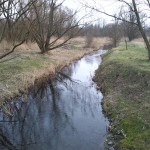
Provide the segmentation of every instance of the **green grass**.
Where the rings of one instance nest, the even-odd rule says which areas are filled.
[[[27,72],[32,70],[35,69],[39,69],[43,67],[45,65],[43,65],[46,60],[46,57],[44,60],[41,56],[40,58],[28,59],[17,59],[3,63],[0,63],[0,80],[1,82],[5,82],[7,80],[12,78],[12,76],[16,75],[23,72]]]
[[[119,129],[123,129],[127,137],[119,141],[119,146],[124,150],[150,150],[150,116],[149,118],[150,112],[150,61],[148,61],[147,50],[141,45],[135,45],[134,43],[130,43],[127,50],[123,47],[126,47],[122,44],[104,56],[104,61],[96,73],[94,80],[96,80],[99,86],[101,86],[104,93],[105,93],[104,104],[104,109],[106,110],[106,114],[109,114],[117,123]]]
[[[65,66],[69,65],[71,62],[80,58],[86,54],[94,52],[93,51],[93,49],[86,49],[82,47],[82,42],[80,46],[79,44],[79,48],[73,47],[69,47],[68,49],[62,48],[57,49],[50,52],[44,55],[37,53],[37,51],[17,51],[13,53],[5,59],[0,62],[0,106],[1,108],[6,100],[11,100],[15,97],[23,93],[27,92],[30,87],[34,86],[35,82],[41,83],[42,82],[46,80],[48,79],[46,78],[54,77],[56,71],[57,71]],[[10,59],[13,58],[15,59]]]
[[[37,76],[33,74],[35,70],[39,70],[39,72],[50,64],[52,64],[52,62],[50,59],[48,62],[48,57],[42,56],[36,56],[38,57],[30,58],[20,58],[12,59],[12,60],[0,63],[0,106],[2,106],[4,101],[7,99],[10,99],[18,95],[20,90],[22,91],[27,89],[28,88],[27,85],[31,86],[30,85],[35,81],[32,80],[34,80],[33,76]],[[29,72],[29,76],[28,74]]]

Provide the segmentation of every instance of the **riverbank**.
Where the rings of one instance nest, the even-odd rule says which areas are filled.
[[[94,52],[92,51],[101,47],[108,42],[108,39],[104,38],[105,39],[96,39],[94,40],[98,43],[95,43],[95,47],[87,48],[85,48],[85,39],[80,37],[72,39],[69,43],[68,43],[64,46],[55,50],[51,51],[48,53],[44,55],[39,54],[40,51],[38,50],[37,46],[32,44],[26,45],[22,45],[13,53],[3,60],[1,60],[0,67],[0,108],[6,100],[9,100],[27,91],[30,87],[34,86],[35,82],[44,80],[47,77],[53,77],[57,71],[68,65],[72,62],[78,59],[79,59],[85,55]]]
[[[76,150],[104,150],[104,143],[106,138],[108,121],[105,117],[102,111],[102,107],[103,106],[99,105],[103,97],[101,93],[97,91],[95,83],[91,82],[95,71],[101,63],[101,55],[107,52],[99,50],[85,56],[79,60],[72,63],[68,66],[63,69],[60,74],[56,74],[55,79],[57,80],[51,80],[46,84],[42,84],[42,86],[36,86],[29,92],[20,96],[15,98],[13,102],[6,103],[0,113],[1,118],[0,120],[1,132],[0,137],[2,142],[0,144],[0,149],[14,149],[21,150],[19,149],[36,150],[56,150]]]
[[[115,149],[128,150],[150,150],[150,116],[149,118],[150,110],[150,63],[147,56],[147,50],[145,49],[143,44],[137,42],[133,42],[128,45],[128,50],[126,50],[124,44],[120,44],[120,46],[110,51],[104,56],[104,60],[102,64],[96,72],[94,79],[102,90],[104,94],[103,106],[107,116],[110,118],[111,124],[109,128],[113,134],[113,138],[110,140],[114,140],[115,146],[114,144]]]

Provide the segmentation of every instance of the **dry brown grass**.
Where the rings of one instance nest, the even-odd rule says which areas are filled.
[[[137,44],[143,46],[144,45],[144,41],[143,38],[136,38],[138,39],[134,39],[132,42],[132,43]]]
[[[93,41],[91,48],[97,49],[101,48],[105,45],[109,43],[111,43],[111,42],[110,38],[106,37],[107,38],[94,38]]]
[[[29,43],[25,43],[16,48],[16,51],[25,52],[25,53],[30,52],[40,52],[40,50],[36,43],[27,42]],[[98,37],[94,37],[93,40],[92,44],[90,48],[98,49],[102,47],[104,44],[109,43],[112,41],[108,38],[107,37],[103,38]],[[65,45],[70,44],[73,46],[74,45],[78,47],[82,48],[84,47],[86,43],[85,44],[86,40],[86,37],[77,37],[72,39]],[[2,41],[0,44],[0,50],[1,54],[2,52],[10,50],[13,46],[14,45],[12,45],[6,41]],[[57,44],[63,42],[64,40],[64,38],[60,39],[57,43]],[[56,39],[54,38],[50,39],[52,40]]]
[[[30,43],[21,45],[21,46],[17,48],[17,50],[8,57],[4,59],[8,59],[7,61],[3,62],[0,63],[0,106],[2,106],[4,101],[12,98],[20,94],[21,93],[26,92],[28,88],[34,85],[36,80],[44,80],[42,79],[50,76],[52,77],[54,76],[56,71],[59,70],[65,66],[70,64],[71,62],[80,58],[84,55],[93,52],[94,49],[100,48],[104,44],[109,41],[107,38],[103,39],[99,38],[95,38],[95,43],[93,47],[93,48],[84,49],[85,42],[85,38],[78,37],[73,39],[68,43],[68,45],[49,52],[48,54],[42,55],[37,52],[41,52],[40,51],[36,44]],[[6,43],[3,43],[4,47]],[[10,59],[10,58],[14,58],[15,59]]]
[[[103,38],[99,37],[93,37],[93,40],[90,46],[90,48],[97,49],[95,50],[102,48],[105,44],[110,43],[111,43],[111,42],[110,38],[106,37]],[[87,45],[86,41],[86,37],[82,38],[84,37],[76,37],[78,38],[74,38],[72,41],[72,42],[76,42],[77,43],[82,44],[83,47],[86,47],[86,43]]]

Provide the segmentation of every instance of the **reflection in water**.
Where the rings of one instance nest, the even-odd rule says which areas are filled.
[[[69,68],[65,68],[62,72],[57,75],[57,80],[53,81],[54,82],[49,81],[47,85],[43,84],[38,90],[37,86],[30,94],[22,96],[11,103],[5,105],[4,109],[0,113],[0,149],[7,150],[50,150],[93,150],[104,149],[104,142],[106,133],[107,133],[106,129],[107,119],[104,117],[100,103],[102,98],[102,94],[96,90],[96,85],[92,82],[92,78],[94,73],[101,61],[100,55],[104,52],[99,50],[99,53],[84,57],[79,61],[73,64]]]

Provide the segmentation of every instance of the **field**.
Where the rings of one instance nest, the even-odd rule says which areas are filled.
[[[150,61],[148,61],[147,51],[144,46],[143,41],[138,40],[131,42],[128,46],[128,50],[125,49],[125,45],[122,43],[116,48],[110,51],[104,56],[104,60],[102,64],[97,71],[94,79],[101,88],[105,96],[104,97],[103,106],[105,110],[107,115],[112,122],[113,127],[112,132],[114,133],[114,137],[116,136],[118,131],[122,131],[118,141],[117,137],[113,139],[116,140],[116,149],[127,150],[150,150],[150,116],[149,118],[150,110]]]

